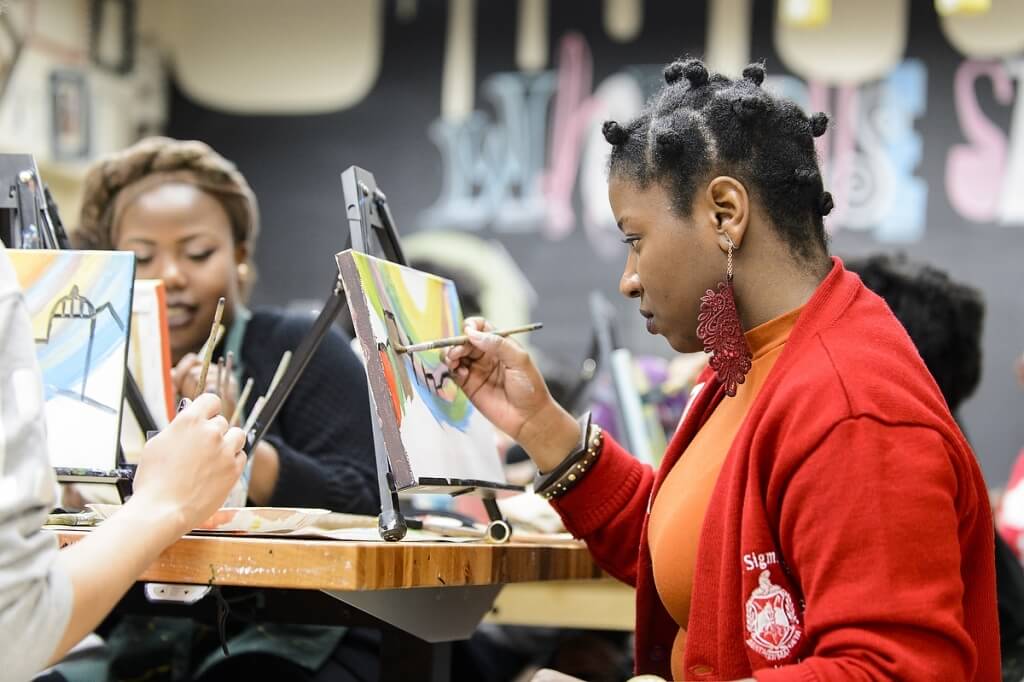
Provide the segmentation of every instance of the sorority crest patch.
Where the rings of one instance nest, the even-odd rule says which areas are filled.
[[[745,612],[745,622],[749,637],[745,640],[748,646],[769,661],[777,661],[788,657],[801,638],[801,630],[793,599],[787,590],[771,582],[770,570],[762,570],[759,576],[759,585],[752,592],[746,603]]]

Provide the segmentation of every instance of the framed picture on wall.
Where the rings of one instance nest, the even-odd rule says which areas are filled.
[[[3,95],[21,47],[21,41],[14,28],[10,19],[8,6],[5,0],[0,0],[0,96]]]
[[[90,103],[87,80],[82,72],[71,69],[56,69],[50,73],[51,125],[51,136],[52,158],[56,161],[66,161],[83,160],[89,158],[91,150],[91,136]]]

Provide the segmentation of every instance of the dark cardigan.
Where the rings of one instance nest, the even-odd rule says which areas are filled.
[[[279,478],[270,502],[270,506],[321,508],[350,513],[378,514],[379,504],[368,393],[365,370],[341,333],[333,328],[314,355],[264,438],[278,450],[280,461]],[[243,375],[254,379],[254,386],[246,408],[248,413],[257,397],[267,391],[281,356],[287,350],[295,350],[312,326],[313,317],[289,315],[270,310],[256,310],[247,324],[240,351]]]

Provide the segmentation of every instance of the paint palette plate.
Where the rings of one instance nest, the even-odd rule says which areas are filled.
[[[227,507],[219,510],[196,529],[209,531],[263,533],[294,531],[315,523],[317,518],[330,513],[329,510],[321,509],[263,507]]]
[[[294,531],[315,524],[317,520],[330,512],[324,509],[264,507],[226,507],[219,510],[194,530],[203,531],[244,533],[277,533]],[[97,513],[101,519],[109,518],[121,505],[89,504],[89,508]]]

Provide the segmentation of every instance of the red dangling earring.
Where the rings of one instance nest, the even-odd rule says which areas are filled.
[[[734,244],[730,241],[727,259],[727,280],[718,284],[717,291],[707,290],[701,301],[698,317],[697,335],[703,343],[705,353],[711,354],[710,365],[724,386],[726,394],[731,397],[736,395],[737,385],[743,383],[752,363],[752,354],[743,331],[735,301],[733,285],[733,256]]]

